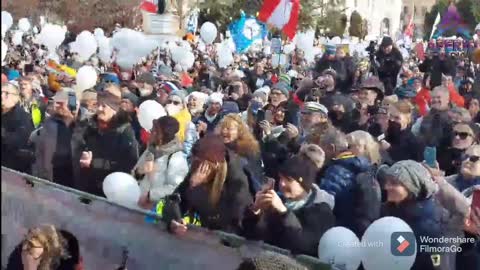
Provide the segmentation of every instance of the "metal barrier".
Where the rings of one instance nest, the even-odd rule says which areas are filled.
[[[74,233],[79,240],[86,270],[113,270],[121,263],[123,251],[127,248],[129,255],[128,270],[144,270],[173,269],[177,270],[208,269],[236,269],[243,258],[254,256],[262,252],[272,252],[290,255],[288,251],[258,242],[250,241],[238,236],[216,231],[210,231],[200,228],[191,228],[184,236],[175,236],[167,233],[163,223],[149,224],[144,222],[145,215],[157,216],[142,210],[124,207],[108,201],[102,198],[2,167],[1,192],[2,210],[2,266],[5,267],[9,254],[22,239],[29,228],[42,224],[51,224]],[[326,270],[331,268],[310,256],[296,256],[297,260],[313,269]]]

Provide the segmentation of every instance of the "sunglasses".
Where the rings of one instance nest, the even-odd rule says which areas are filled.
[[[454,132],[454,136],[457,137],[457,135],[460,139],[464,140],[470,136],[473,136],[470,133],[466,132]]]
[[[462,160],[468,160],[473,163],[474,163],[480,160],[480,157],[479,156],[475,156],[471,155],[472,156],[466,155],[464,155],[464,159]]]

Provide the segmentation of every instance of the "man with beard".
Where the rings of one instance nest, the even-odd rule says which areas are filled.
[[[69,101],[72,97],[76,99],[74,90],[68,88],[64,88],[53,96],[54,109],[53,115],[44,122],[41,128],[36,130],[30,137],[31,141],[35,144],[36,158],[32,170],[33,175],[66,186],[74,188],[74,170],[79,169],[78,158],[74,158],[74,153],[78,153],[77,147],[79,143],[73,139],[73,132],[76,125],[80,125],[78,121],[79,104],[74,108],[69,108]]]
[[[191,115],[192,119],[193,123],[194,122],[203,114],[205,102],[208,97],[208,95],[206,94],[201,92],[195,91],[190,94],[187,98],[187,107]]]
[[[392,38],[388,37],[383,37],[379,50],[376,53],[376,61],[379,63],[378,72],[379,79],[383,82],[385,90],[386,95],[392,95],[393,91],[397,84],[397,79],[403,63],[403,58],[399,50],[393,46],[393,42]]]
[[[25,158],[22,154],[23,150],[28,149],[28,138],[34,128],[30,116],[23,109],[20,104],[20,91],[15,85],[8,83],[3,83],[1,87],[1,105],[2,109],[1,126],[1,148],[2,153],[1,164],[6,167],[23,172],[30,173],[30,160]]]
[[[122,172],[129,173],[138,159],[138,144],[126,113],[120,110],[121,103],[121,99],[107,92],[100,92],[98,95],[98,107],[96,115],[88,122],[86,127],[81,129],[76,129],[73,136],[80,139],[80,144],[78,148],[81,152],[79,161],[81,168],[76,186],[81,190],[99,196],[105,196],[102,189],[102,183],[106,176],[114,172]]]

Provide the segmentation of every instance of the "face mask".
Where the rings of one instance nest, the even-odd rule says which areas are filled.
[[[168,115],[173,116],[177,114],[181,111],[181,108],[180,107],[173,104],[167,104],[165,107],[166,112],[167,110]]]
[[[141,88],[140,90],[139,88],[140,96],[144,97],[150,95],[152,91],[149,89]]]
[[[401,125],[398,123],[394,121],[389,121],[388,128],[386,134],[386,140],[389,142],[397,142],[401,131]]]

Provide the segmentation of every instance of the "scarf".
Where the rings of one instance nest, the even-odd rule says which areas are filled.
[[[153,145],[149,145],[148,147],[148,151],[154,155],[155,160],[163,156],[172,154],[183,150],[183,145],[179,142],[177,138],[174,139],[168,143],[160,146]]]
[[[299,209],[303,207],[309,200],[312,195],[312,191],[310,189],[310,191],[303,199],[299,200],[292,200],[286,199],[285,203],[284,204],[287,209],[291,211],[294,211]]]

